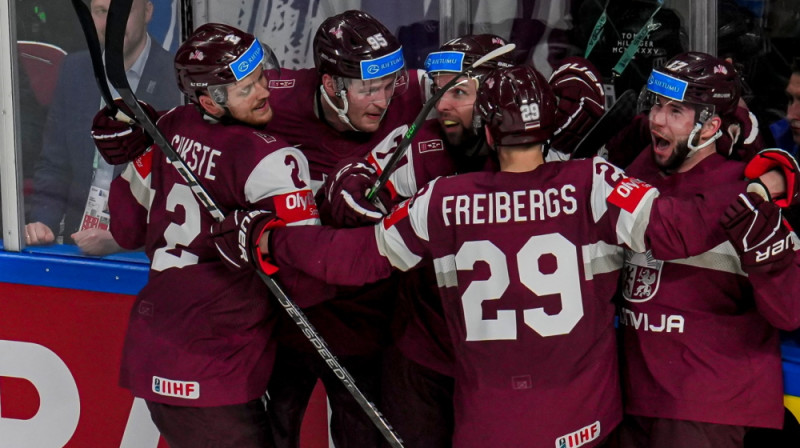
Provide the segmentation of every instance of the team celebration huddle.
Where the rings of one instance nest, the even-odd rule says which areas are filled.
[[[682,52],[651,72],[630,120],[616,121],[598,70],[586,57],[568,56],[547,77],[533,66],[514,64],[514,45],[493,34],[469,34],[450,40],[428,54],[423,69],[409,69],[399,39],[368,12],[350,10],[325,19],[313,35],[314,68],[281,69],[272,49],[280,46],[226,24],[206,23],[196,28],[174,55],[174,76],[186,104],[161,110],[109,75],[119,97],[95,114],[91,135],[104,161],[122,170],[109,186],[110,235],[123,250],[144,249],[151,263],[148,282],[133,304],[123,351],[119,383],[146,402],[152,420],[170,447],[300,448],[300,427],[315,385],[321,380],[330,405],[330,438],[337,448],[744,447],[751,431],[785,425],[779,331],[800,328],[800,242],[785,218],[800,196],[797,161],[785,150],[764,147],[742,96],[742,82],[733,63],[702,52]],[[587,144],[601,131],[612,135],[596,148]]]

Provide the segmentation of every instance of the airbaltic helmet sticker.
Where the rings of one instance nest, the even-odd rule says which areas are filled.
[[[259,64],[265,57],[263,49],[259,41],[256,38],[251,45],[241,56],[228,65],[237,81],[241,80],[253,72]]]
[[[380,78],[397,72],[404,67],[404,60],[402,50],[402,46],[395,51],[382,57],[380,57],[375,59],[360,61],[361,71],[361,80],[368,80]]]
[[[463,70],[464,52],[452,51],[442,51],[440,52],[434,52],[430,53],[425,62],[425,68],[427,72],[448,72],[459,73]]]
[[[647,90],[670,99],[683,102],[686,91],[688,87],[688,82],[676,78],[667,74],[654,70],[653,70],[647,82]]]

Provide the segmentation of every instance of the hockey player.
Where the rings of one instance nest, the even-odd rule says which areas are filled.
[[[470,173],[434,180],[373,228],[339,229],[278,229],[261,238],[264,224],[242,227],[250,251],[271,252],[279,266],[293,266],[328,282],[354,285],[388,276],[393,268],[409,270],[425,259],[433,260],[447,324],[454,346],[455,406],[454,447],[521,446],[598,446],[622,418],[611,299],[622,263],[620,245],[641,251],[651,247],[660,258],[680,258],[709,249],[705,230],[714,227],[697,212],[698,207],[717,211],[713,223],[735,196],[728,185],[702,198],[680,201],[658,198],[658,191],[645,183],[625,177],[623,172],[600,158],[544,163],[544,144],[554,131],[555,99],[544,77],[529,66],[493,71],[480,86],[476,107],[485,123],[486,141],[496,150],[501,172]]]
[[[267,286],[256,276],[225,268],[244,264],[238,255],[221,260],[207,231],[214,221],[163,154],[152,149],[135,160],[111,186],[111,234],[122,247],[132,249],[144,246],[151,263],[149,281],[138,295],[131,314],[122,357],[120,384],[145,400],[156,425],[171,447],[273,447],[263,399],[276,353],[272,334],[278,309],[269,302]],[[179,87],[192,103],[166,112],[158,120],[158,126],[223,212],[232,212],[232,227],[217,230],[222,233],[237,231],[236,223],[261,218],[236,209],[264,209],[291,225],[319,223],[311,189],[308,165],[303,153],[263,129],[273,116],[267,85],[277,66],[268,47],[262,46],[255,37],[227,25],[206,24],[198,28],[176,52],[175,67]],[[109,118],[107,109],[96,116],[92,134],[102,154],[113,164],[133,159],[152,142],[139,128]],[[298,294],[298,300],[313,294]],[[293,283],[282,277],[285,286]]]
[[[420,73],[406,71],[400,42],[376,19],[363,11],[347,11],[324,20],[313,39],[315,69],[282,70],[280,79],[270,80],[271,101],[276,113],[269,127],[303,152],[309,160],[312,187],[315,194],[338,162],[349,157],[363,157],[392,131],[414,120],[423,103]],[[276,365],[269,387],[272,410],[270,416],[277,445],[282,448],[298,448],[302,420],[309,398],[319,378],[324,383],[331,407],[331,437],[338,448],[369,448],[377,445],[382,438],[359,406],[291,320],[284,316],[279,322],[279,345]],[[336,299],[307,310],[307,315],[344,366],[350,371],[367,397],[378,402],[382,351],[389,341],[389,311],[393,305],[386,297],[396,295],[396,283],[390,279],[378,284],[356,289],[343,287]],[[327,221],[326,215],[321,213],[323,222]]]
[[[429,269],[417,269],[404,275],[400,287],[399,305],[394,316],[395,347],[386,356],[383,378],[381,409],[409,447],[445,447],[451,443],[453,418],[452,399],[452,345],[446,326],[432,265]],[[425,121],[416,134],[406,154],[390,177],[386,187],[392,196],[390,203],[395,204],[412,196],[427,183],[439,176],[484,170],[496,170],[496,161],[488,156],[490,152],[480,120],[474,119],[473,107],[479,85],[492,70],[512,66],[511,56],[502,55],[462,75],[463,80],[448,90],[436,104],[436,117]],[[343,161],[335,176],[331,176],[325,186],[327,200],[322,208],[330,207],[334,225],[348,228],[361,223],[378,221],[384,214],[363,196],[373,184],[407,130],[405,126],[391,134],[373,150],[367,160],[360,159]],[[602,113],[603,91],[597,80],[599,75],[589,62],[581,58],[567,58],[549,81],[557,91],[559,106],[556,119],[558,127],[555,132],[559,158],[568,157],[568,147],[573,147],[577,136],[590,127]],[[464,36],[451,40],[429,55],[425,65],[434,89],[441,88],[465,68],[490,52],[507,44],[500,36],[483,34]]]
[[[779,349],[778,329],[791,330],[800,325],[797,259],[791,247],[787,229],[773,222],[775,242],[786,242],[779,247],[768,243],[759,247],[761,261],[754,260],[755,251],[742,252],[741,242],[728,243],[721,227],[710,235],[714,248],[698,256],[670,262],[657,254],[626,251],[619,314],[623,348],[623,377],[626,418],[620,432],[622,447],[741,447],[747,430],[754,427],[780,428],[783,422],[781,357]],[[736,109],[740,94],[740,81],[731,64],[707,54],[694,52],[679,54],[649,76],[647,89],[650,97],[649,128],[652,142],[629,167],[627,172],[654,185],[664,194],[683,199],[707,193],[713,186],[737,183],[745,164],[727,159],[717,147],[725,118]],[[794,166],[790,156],[780,151],[768,150],[759,154],[748,167],[749,178],[759,174],[757,167],[783,165]],[[740,206],[758,210],[764,220],[776,212],[751,197]],[[795,200],[796,189],[789,178],[789,198],[777,203],[787,205]]]

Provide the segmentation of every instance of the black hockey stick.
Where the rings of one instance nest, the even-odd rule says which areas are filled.
[[[585,158],[595,156],[603,145],[607,143],[609,139],[630,123],[636,114],[638,96],[634,90],[628,89],[621,95],[609,110],[605,112],[586,134],[576,146],[571,158]]]
[[[115,119],[131,123],[132,119],[123,112],[119,111],[114,104],[114,100],[107,83],[102,58],[102,50],[92,16],[89,7],[85,4],[83,0],[72,0],[72,4],[78,18],[86,40],[92,64],[93,72],[98,87],[105,103],[112,112],[116,114]]]
[[[188,37],[194,31],[193,20],[193,8],[192,4],[194,0],[181,0],[181,41],[185,41]]]
[[[515,44],[510,43],[496,49],[482,57],[469,66],[465,68],[446,84],[436,91],[428,101],[424,105],[412,124],[404,135],[397,148],[383,169],[378,179],[367,193],[366,198],[371,201],[378,192],[384,187],[399,161],[404,155],[411,143],[414,137],[432,109],[444,93],[452,87],[469,71],[497,57],[507,53],[515,49]]]
[[[218,223],[225,217],[192,172],[185,164],[144,110],[130,87],[125,72],[122,49],[126,24],[133,0],[112,0],[108,11],[106,43],[106,68],[108,79],[121,96],[126,105],[134,111],[137,121],[153,139],[156,144],[171,162],[196,196]],[[326,341],[322,338],[303,312],[286,294],[276,281],[258,269],[258,275],[315,348],[326,364],[341,381],[392,447],[403,448],[402,441],[388,422],[371,402],[364,396],[351,375],[332,353]]]

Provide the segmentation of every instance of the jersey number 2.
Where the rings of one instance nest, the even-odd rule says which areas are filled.
[[[198,260],[198,256],[189,252],[186,248],[201,233],[200,216],[200,207],[189,186],[181,184],[175,184],[168,194],[166,204],[167,211],[175,213],[177,206],[183,207],[185,219],[183,224],[170,223],[164,232],[165,246],[157,249],[154,253],[151,268],[155,271],[161,271],[174,267],[180,268],[191,265],[196,264]],[[178,244],[185,247],[177,251],[178,256],[170,252],[175,252]]]
[[[538,296],[560,294],[562,307],[559,313],[549,315],[541,308],[523,309],[523,322],[543,337],[568,334],[584,315],[580,283],[577,249],[572,243],[560,234],[553,233],[545,235],[533,235],[516,255],[519,279],[524,286]],[[472,282],[463,293],[462,299],[467,341],[512,340],[517,339],[517,310],[498,310],[495,319],[484,319],[482,305],[484,301],[500,299],[510,284],[506,255],[491,241],[483,240],[464,243],[456,255],[456,264],[460,270],[471,270],[477,261],[482,261],[488,264],[491,273],[489,279]],[[538,261],[542,255],[556,256],[558,266],[553,272],[542,273]]]

